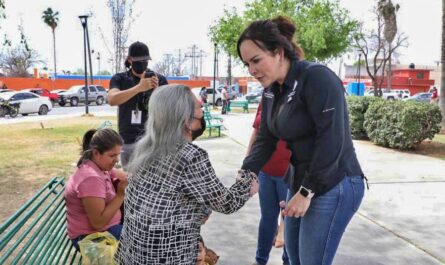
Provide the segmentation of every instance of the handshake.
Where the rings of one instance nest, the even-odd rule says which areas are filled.
[[[247,170],[239,170],[236,179],[238,181],[240,181],[248,177],[250,177],[251,181],[250,196],[252,196],[256,194],[259,190],[259,186],[258,179],[256,174]]]

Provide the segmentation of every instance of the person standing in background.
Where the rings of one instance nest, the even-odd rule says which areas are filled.
[[[121,162],[123,167],[126,168],[134,148],[134,146],[139,137],[144,134],[144,126],[148,116],[148,103],[151,95],[154,89],[159,86],[168,84],[167,79],[163,76],[148,69],[148,61],[151,59],[147,45],[141,42],[136,42],[130,45],[128,55],[125,64],[127,71],[115,74],[110,81],[110,89],[108,93],[108,101],[111,106],[118,106],[118,125],[119,133],[124,140],[123,151],[121,155]]]

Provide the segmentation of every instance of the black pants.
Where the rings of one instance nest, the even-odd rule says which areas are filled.
[[[229,103],[229,101],[227,100],[222,100],[222,114],[226,114],[227,112],[227,107]]]

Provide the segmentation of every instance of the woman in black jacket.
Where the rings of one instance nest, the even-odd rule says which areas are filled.
[[[286,205],[282,205],[286,219],[285,244],[292,264],[331,264],[333,260],[345,228],[360,205],[364,194],[364,176],[356,156],[350,133],[347,108],[341,81],[334,73],[325,66],[304,61],[304,52],[294,40],[295,25],[283,16],[272,19],[255,21],[246,28],[238,40],[237,47],[239,56],[254,77],[265,87],[262,99],[263,109],[260,130],[250,155],[245,158],[242,168],[258,173],[274,151],[278,140],[285,140],[292,154],[291,160],[292,168],[288,173],[290,189]]]

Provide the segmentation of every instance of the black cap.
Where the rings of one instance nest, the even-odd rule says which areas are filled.
[[[129,46],[129,52],[128,56],[131,57],[132,61],[136,61],[151,60],[148,47],[143,43],[138,41],[136,42],[135,42]]]

